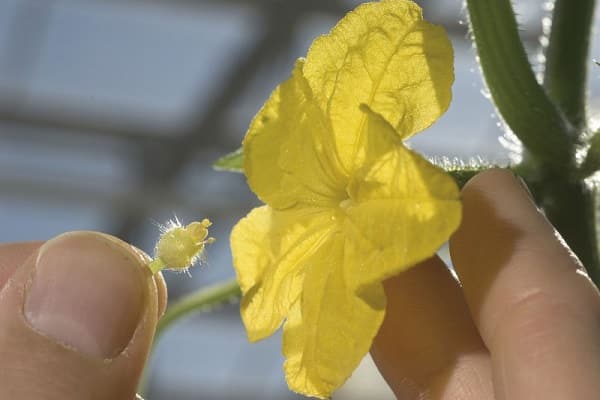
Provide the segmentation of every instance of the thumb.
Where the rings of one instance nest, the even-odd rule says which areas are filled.
[[[150,348],[158,317],[157,285],[145,265],[144,256],[127,244],[113,237],[93,232],[74,232],[59,236],[45,243],[22,264],[0,290],[0,399],[45,399],[49,400],[120,399],[129,400],[135,398],[135,390]]]

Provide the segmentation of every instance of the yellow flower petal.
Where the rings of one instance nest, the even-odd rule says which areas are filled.
[[[347,281],[347,271],[354,269],[340,262],[343,258],[345,242],[341,234],[332,236],[311,259],[306,269],[302,296],[292,307],[284,326],[283,349],[286,360],[284,367],[288,386],[294,391],[310,396],[325,398],[345,382],[369,349],[383,319],[385,307],[385,297],[381,283],[373,285],[365,290],[364,299],[356,297]],[[358,258],[353,262],[361,262]]]
[[[341,173],[341,168],[337,160],[330,128],[313,99],[309,88],[302,74],[302,61],[299,59],[291,77],[277,88],[254,119],[243,142],[244,158],[244,168],[250,187],[264,202],[278,209],[288,208],[297,204],[312,205],[329,205],[334,198],[340,197],[347,180]]]
[[[365,109],[367,120],[363,149],[364,165],[353,177],[348,191],[350,196],[344,207],[347,218],[344,231],[350,239],[346,254],[347,259],[361,258],[364,263],[355,265],[358,269],[349,273],[356,281],[357,286],[371,285],[397,273],[433,255],[457,228],[461,218],[461,205],[457,185],[449,175],[403,145],[394,132],[393,128],[381,117]]]
[[[408,0],[385,0],[361,6],[346,16],[329,35],[321,37],[312,45],[306,60],[297,62],[291,78],[277,88],[252,122],[243,144],[244,168],[250,187],[268,206],[255,209],[234,228],[231,239],[234,262],[244,296],[240,310],[251,341],[270,335],[285,318],[284,345],[286,378],[291,389],[310,396],[327,397],[344,382],[368,350],[383,318],[385,298],[380,281],[432,255],[457,227],[461,213],[458,189],[450,177],[404,146],[402,140],[431,124],[448,106],[453,78],[451,45],[442,29],[423,22],[420,7]]]
[[[235,226],[231,235],[231,243],[234,259],[233,259],[243,296],[241,308],[242,317],[251,341],[259,340],[270,335],[279,327],[291,304],[298,299],[302,287],[304,270],[306,260],[310,259],[320,244],[335,227],[331,222],[331,217],[328,213],[307,209],[277,212],[266,205],[255,209]]]
[[[347,171],[352,171],[357,144],[365,119],[363,114],[356,111],[362,102],[384,117],[397,131],[402,138],[406,138],[432,124],[448,107],[451,97],[451,86],[454,78],[452,64],[453,54],[451,44],[442,28],[430,24],[423,20],[421,8],[411,0],[385,0],[380,2],[366,3],[344,17],[329,34],[317,38],[310,48],[303,71],[322,110],[329,118],[335,137],[341,162]]]

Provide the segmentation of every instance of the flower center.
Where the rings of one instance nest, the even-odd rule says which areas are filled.
[[[347,198],[343,200],[339,203],[339,206],[340,208],[345,210],[349,208],[352,204],[353,203],[351,199],[349,198]]]

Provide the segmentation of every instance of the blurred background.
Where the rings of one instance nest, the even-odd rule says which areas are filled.
[[[218,241],[208,249],[206,263],[188,276],[166,273],[171,301],[196,289],[234,276],[227,237],[233,224],[258,203],[239,174],[212,171],[211,165],[219,156],[238,148],[250,120],[278,82],[288,77],[295,59],[304,55],[312,39],[330,29],[340,17],[360,2],[335,0],[0,0],[0,241],[43,240],[68,230],[98,230],[114,234],[151,253],[159,232],[156,225],[176,216],[184,222],[209,217],[214,223],[212,233]],[[248,344],[239,317],[237,303],[182,320],[161,338],[149,366],[148,399],[299,399],[288,391],[283,377],[280,334],[257,344]],[[411,141],[412,146],[431,157],[456,157],[465,160],[478,156],[491,162],[507,163],[508,155],[499,138],[503,127],[487,97],[467,30],[462,0],[417,0],[429,21],[445,26],[452,40],[456,53],[454,100],[448,112],[434,126]],[[542,61],[543,22],[552,4],[544,1],[515,0],[523,37],[534,65]],[[368,357],[335,399],[386,399],[392,397]],[[591,60],[600,56],[600,42],[594,38],[590,61],[590,99],[594,110],[600,101],[600,70]]]

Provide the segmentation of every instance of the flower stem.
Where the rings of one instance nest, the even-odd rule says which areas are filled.
[[[546,61],[544,79],[544,85],[549,95],[561,109],[573,125],[581,130],[586,125],[586,112],[585,108],[586,100],[587,69],[591,61],[588,54],[589,50],[591,28],[596,0],[555,0],[552,22],[552,28],[546,53]]]
[[[184,297],[173,305],[168,307],[163,317],[159,320],[154,339],[154,346],[155,346],[161,334],[177,320],[194,312],[203,311],[240,297],[241,293],[239,286],[236,279],[232,279],[206,288],[201,289]],[[146,368],[141,378],[138,388],[138,392],[145,394],[149,379],[149,372]]]
[[[239,286],[236,279],[232,280],[202,289],[194,293],[185,296],[173,305],[168,307],[166,312],[159,322],[156,331],[156,338],[158,338],[172,323],[185,316],[193,312],[202,311],[224,303],[240,297],[241,293]]]
[[[477,50],[482,71],[495,104],[505,121],[523,143],[536,164],[545,166],[566,173],[572,169],[572,162],[574,142],[572,128],[546,94],[544,90],[538,83],[532,70],[518,33],[514,12],[509,0],[467,0],[470,24]]]
[[[164,268],[165,268],[166,265],[164,263],[160,258],[157,258],[153,260],[148,264],[149,269],[151,270],[152,274],[156,274],[156,273]]]

